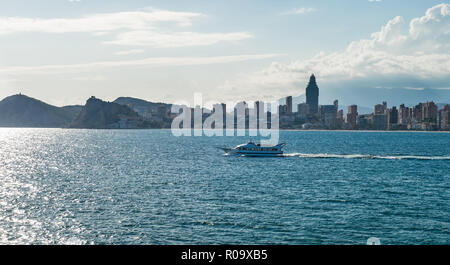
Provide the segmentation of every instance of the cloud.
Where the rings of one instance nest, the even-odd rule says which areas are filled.
[[[204,45],[211,45],[223,41],[231,42],[251,38],[251,34],[247,32],[214,33],[203,33],[184,31],[179,31],[172,29],[172,25],[184,28],[192,25],[195,19],[206,17],[204,14],[191,12],[178,12],[155,9],[148,9],[150,10],[128,12],[106,13],[89,15],[78,18],[52,18],[48,19],[38,18],[6,17],[0,17],[0,35],[7,35],[17,33],[36,32],[57,34],[81,32],[90,33],[94,36],[99,37],[114,33],[115,39],[104,41],[105,44],[140,46],[165,47],[176,47]]]
[[[165,33],[161,33],[149,31],[132,31],[118,34],[115,40],[103,42],[106,44],[110,44],[132,46],[172,47],[200,46],[211,45],[223,41],[231,42],[245,39],[253,37],[250,33],[246,32],[222,33],[207,33],[187,32]]]
[[[264,95],[276,97],[280,97],[289,93],[299,94],[299,85],[303,89],[308,76],[314,72],[322,81],[331,84],[346,84],[351,82],[362,87],[390,86],[403,88],[420,87],[434,88],[450,86],[450,4],[441,4],[428,9],[423,17],[412,19],[408,25],[403,18],[399,16],[392,19],[377,32],[373,33],[370,39],[363,39],[351,43],[344,51],[329,53],[320,53],[309,59],[294,61],[288,64],[275,62],[263,70],[248,74],[243,74],[233,81],[228,81],[222,88],[231,95],[236,94],[236,89],[251,95]]]
[[[79,32],[103,32],[121,30],[147,30],[155,27],[156,23],[167,22],[173,22],[180,26],[191,26],[193,19],[204,16],[204,14],[188,12],[175,12],[157,9],[150,11],[123,12],[96,14],[84,16],[80,18],[53,18],[49,19],[37,18],[5,17],[0,17],[0,35],[24,32],[64,33]]]
[[[316,11],[316,9],[314,8],[310,8],[302,7],[300,8],[295,8],[285,12],[282,12],[281,15],[295,15],[304,14]]]
[[[26,73],[39,74],[70,73],[87,72],[99,69],[118,67],[128,67],[151,66],[155,67],[162,66],[177,66],[200,65],[221,64],[226,63],[239,62],[251,60],[256,60],[272,58],[280,55],[278,54],[257,54],[253,55],[240,55],[226,56],[204,57],[155,57],[137,60],[117,61],[106,61],[81,64],[59,65],[32,66],[10,67],[5,67],[0,69],[0,74],[21,75]]]
[[[131,50],[125,50],[116,52],[115,55],[126,55],[137,54],[142,53],[146,50],[140,49],[133,49]]]

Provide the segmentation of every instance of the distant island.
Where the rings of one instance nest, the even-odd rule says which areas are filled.
[[[173,120],[179,113],[171,113],[172,104],[150,102],[145,100],[129,97],[120,97],[110,103],[94,97],[89,98],[84,105],[79,105],[59,107],[53,106],[39,100],[21,94],[17,94],[6,98],[0,101],[0,127],[58,128],[97,129],[170,129]],[[298,112],[292,112],[292,97],[286,97],[286,105],[279,105],[280,129],[363,130],[450,130],[448,123],[450,108],[449,104],[439,104],[440,109],[433,103],[422,103],[412,108],[401,106],[400,111],[395,108],[387,109],[386,103],[376,105],[372,114],[357,115],[356,105],[349,106],[349,110],[344,120],[342,110],[338,110],[337,100],[334,105],[317,105],[317,113],[308,113],[309,107],[306,103],[298,104]],[[211,114],[211,110],[202,109],[203,122]],[[259,107],[264,103],[256,101],[255,108]],[[226,105],[221,103],[222,107],[226,110]],[[236,113],[227,113],[226,115],[234,115]],[[245,121],[248,127],[248,116]]]

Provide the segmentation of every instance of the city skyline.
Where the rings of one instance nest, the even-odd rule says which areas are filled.
[[[448,45],[449,5],[438,1],[361,1],[335,3],[328,1],[285,1],[274,4],[264,1],[243,3],[239,12],[230,12],[238,6],[238,2],[210,5],[192,0],[188,4],[153,1],[96,1],[38,1],[24,5],[19,11],[8,3],[0,3],[0,88],[0,97],[21,93],[43,100],[57,106],[81,104],[91,95],[111,101],[120,96],[129,96],[168,103],[192,98],[193,92],[200,92],[208,99],[221,101],[259,98],[266,101],[275,100],[291,94],[295,97],[305,94],[305,80],[312,73],[322,80],[320,104],[327,104],[338,97],[343,105],[357,104],[368,107],[387,99],[389,104],[396,105],[403,103],[410,105],[423,101],[450,102],[450,82]],[[245,16],[254,9],[252,19]],[[39,13],[34,12],[39,4]]]
[[[229,129],[257,129],[274,127],[283,129],[366,130],[400,130],[443,131],[450,130],[449,122],[450,116],[450,104],[444,104],[440,106],[432,101],[420,102],[411,106],[403,104],[389,108],[386,100],[373,106],[373,111],[369,113],[359,110],[357,104],[353,104],[346,107],[339,105],[339,99],[335,99],[331,105],[318,104],[321,93],[315,75],[311,74],[306,90],[306,101],[295,104],[291,95],[284,97],[284,103],[279,101],[266,102],[256,98],[248,102],[244,100],[221,102],[204,102],[201,94],[194,95],[194,104],[190,105],[186,102],[176,102],[171,104],[153,102],[131,97],[120,97],[112,102],[105,102],[91,95],[84,106],[65,106],[66,110],[71,109],[71,114],[64,114],[72,116],[64,122],[70,122],[68,127],[79,128],[113,128],[126,128],[130,129],[143,128],[168,128],[171,123],[173,128],[173,122],[182,120],[183,128],[210,128],[218,126]],[[13,116],[20,112],[26,115],[27,109],[34,108],[42,103],[21,94],[17,94],[6,98],[0,102],[0,109]],[[119,122],[101,125],[90,122],[88,127],[78,120],[94,115],[88,110],[107,111],[111,108],[121,111]],[[3,117],[0,117],[0,126],[22,126],[30,123]],[[34,116],[39,120],[43,120],[48,124],[53,124],[45,114]],[[272,121],[274,111],[276,115],[276,126]],[[110,104],[117,104],[113,108]],[[179,128],[179,124],[174,127]]]

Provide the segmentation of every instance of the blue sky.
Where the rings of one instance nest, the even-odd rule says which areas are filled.
[[[357,104],[369,106],[386,99],[389,104],[413,104],[419,101],[433,100],[440,102],[450,102],[450,22],[449,3],[444,1],[360,0],[310,1],[124,1],[82,0],[78,1],[60,0],[32,1],[1,1],[0,9],[0,98],[20,92],[57,105],[82,104],[91,94],[110,101],[120,96],[132,96],[154,101],[174,102],[180,100],[192,100],[194,91],[203,93],[206,99],[221,101],[244,99],[272,100],[289,95],[297,96],[304,93],[308,76],[313,72],[317,75],[321,93],[320,103],[327,104],[336,98],[344,104]]]

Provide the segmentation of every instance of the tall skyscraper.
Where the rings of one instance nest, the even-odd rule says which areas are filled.
[[[401,125],[407,125],[408,123],[408,108],[403,104],[402,103],[399,107],[398,114],[398,123]]]
[[[255,104],[255,108],[257,120],[257,128],[262,128],[261,124],[267,119],[267,115],[264,111],[264,102],[258,101],[256,101]]]
[[[293,112],[292,100],[293,100],[292,96],[288,96],[286,99],[287,113],[290,114]]]
[[[256,110],[258,115],[257,115],[259,118],[259,113],[264,112],[264,102],[260,101],[256,101],[255,104],[255,110]]]
[[[307,116],[309,113],[309,105],[305,103],[302,103],[297,105],[297,111],[298,115],[303,117],[303,118],[307,117]]]
[[[378,104],[374,106],[374,114],[385,114],[386,106],[383,104]]]
[[[388,127],[386,128],[390,129],[394,129],[392,128],[398,124],[398,117],[399,113],[396,107],[397,106],[393,106],[390,110],[389,108],[387,112],[388,118],[387,116]]]
[[[348,126],[349,129],[355,129],[356,127],[356,123],[358,115],[357,109],[357,105],[352,105],[348,107],[348,112],[346,116],[346,122]]]
[[[423,121],[432,122],[436,123],[438,109],[435,103],[433,102],[422,103],[422,119]]]
[[[319,89],[317,85],[315,76],[312,74],[309,81],[308,85],[306,89],[306,102],[309,106],[309,110],[311,114],[315,114],[318,113],[319,90]]]
[[[344,118],[343,111],[342,109],[338,111],[337,120],[338,118],[338,128],[343,128],[344,122]]]

